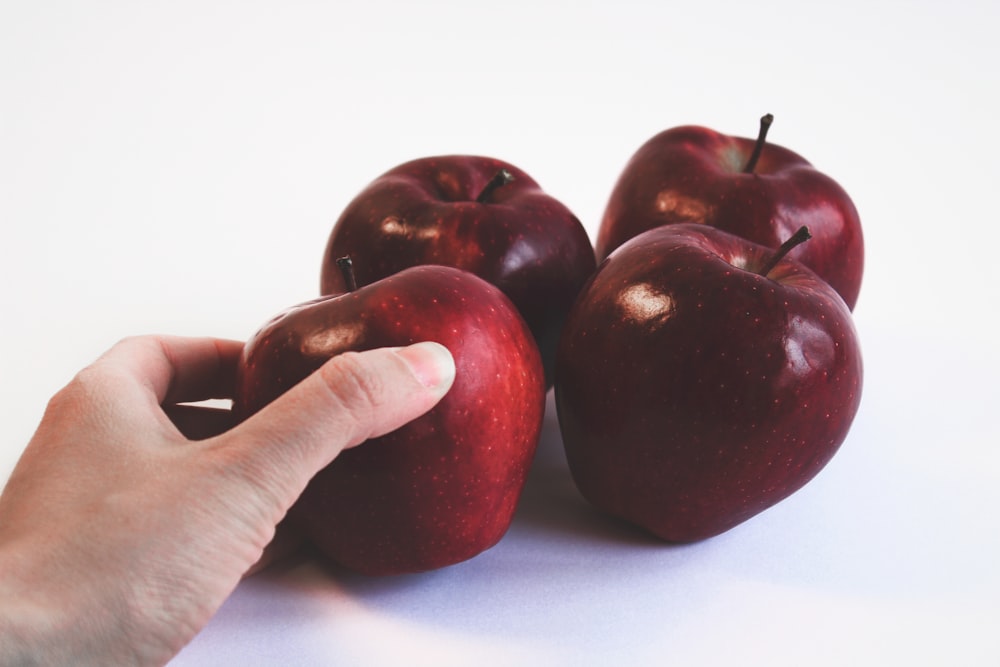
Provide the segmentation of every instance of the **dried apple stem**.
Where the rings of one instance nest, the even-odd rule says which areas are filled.
[[[773,114],[766,114],[760,118],[760,124],[759,133],[753,150],[743,170],[743,173],[752,174],[755,170],[762,151],[765,144],[768,131],[773,121]]]
[[[354,292],[357,288],[357,284],[352,259],[348,256],[347,256],[336,259],[336,263],[341,272],[347,292]]]
[[[508,170],[501,168],[490,180],[484,187],[475,200],[478,203],[487,203],[493,193],[499,188],[513,181],[515,177]]]
[[[766,277],[768,274],[792,249],[811,238],[811,234],[806,226],[802,226],[777,249],[772,255],[769,260],[758,273]]]

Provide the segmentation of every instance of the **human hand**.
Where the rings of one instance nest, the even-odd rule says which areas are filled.
[[[340,355],[245,422],[206,439],[192,440],[183,434],[210,435],[228,427],[228,413],[202,410],[176,404],[230,396],[242,343],[212,339],[141,337],[122,341],[76,377],[51,399],[41,422],[0,498],[0,664],[147,665],[167,662],[205,625],[272,539],[276,526],[312,476],[345,449],[397,428],[431,408],[451,388],[455,364],[443,346],[431,344]]]

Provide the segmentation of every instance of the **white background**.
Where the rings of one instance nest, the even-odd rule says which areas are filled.
[[[606,196],[629,155],[648,137],[675,124],[698,123],[732,134],[753,135],[763,112],[776,115],[770,139],[800,153],[847,188],[863,217],[868,266],[856,317],[866,361],[864,399],[851,433],[835,460],[802,492],[723,536],[690,547],[665,546],[598,518],[577,495],[566,470],[551,402],[540,453],[512,529],[497,547],[464,564],[422,575],[370,580],[299,561],[244,582],[208,627],[175,661],[176,665],[589,664],[897,664],[997,664],[1000,618],[1000,472],[996,330],[1000,138],[997,133],[1000,5],[988,2],[702,2],[505,0],[498,2],[73,2],[1,0],[0,25],[0,480],[5,479],[37,423],[48,397],[83,366],[124,335],[155,332],[245,338],[276,311],[316,295],[322,247],[339,210],[372,178],[403,160],[442,153],[477,153],[503,158],[523,168],[582,218],[593,239]]]

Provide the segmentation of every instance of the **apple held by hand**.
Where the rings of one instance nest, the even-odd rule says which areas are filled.
[[[499,287],[510,298],[526,320],[538,343],[549,384],[555,348],[565,316],[581,287],[596,266],[591,240],[579,220],[560,202],[544,192],[530,176],[511,164],[487,157],[455,155],[420,159],[401,164],[377,178],[350,202],[337,221],[328,240],[321,271],[321,293],[330,295],[346,288],[335,260],[350,255],[357,266],[357,284],[367,284],[413,265],[440,264],[466,270]]]
[[[239,368],[234,408],[241,419],[254,413],[338,353],[432,340],[441,343],[453,353],[457,374],[449,393],[428,413],[393,432],[346,451],[315,476],[289,514],[324,555],[342,565],[366,574],[393,574],[435,569],[467,559],[494,545],[507,531],[537,445],[544,410],[545,386],[538,350],[517,310],[498,289],[471,274],[450,267],[422,265],[349,292],[315,300],[290,309],[267,324],[247,343]]]
[[[598,258],[604,258],[624,242],[642,232],[666,224],[693,222],[714,226],[775,250],[802,225],[807,225],[814,239],[792,251],[790,257],[804,264],[833,286],[853,311],[862,281],[864,254],[862,231],[858,213],[849,196],[834,180],[812,167],[804,158],[789,150],[765,141],[772,116],[763,116],[757,140],[728,136],[703,127],[685,126],[667,130],[651,138],[632,156],[613,189],[598,231],[596,250]]]
[[[557,354],[555,399],[568,462],[576,484],[586,499],[602,510],[628,520],[669,541],[690,542],[720,534],[782,500],[807,483],[830,460],[844,440],[858,408],[862,387],[862,358],[850,311],[837,293],[809,269],[780,256],[804,237],[800,232],[776,252],[704,224],[676,224],[647,231],[623,245],[601,264],[569,315]]]

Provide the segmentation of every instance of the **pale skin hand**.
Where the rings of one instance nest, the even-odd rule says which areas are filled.
[[[168,414],[188,433],[215,434],[227,425],[226,414],[173,407],[177,403],[229,397],[241,343],[212,339],[143,337],[123,340],[54,396],[0,499],[0,664],[91,665],[153,665],[166,663],[206,624],[272,539],[276,526],[312,476],[346,448],[394,429],[427,411],[447,392],[455,375],[449,353],[436,343],[340,355],[246,422],[205,440],[188,440]]]

